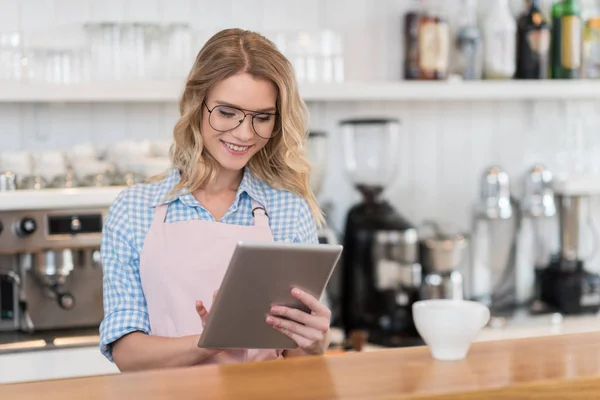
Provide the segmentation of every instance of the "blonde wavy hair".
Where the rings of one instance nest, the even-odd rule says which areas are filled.
[[[172,192],[187,188],[191,193],[199,189],[217,176],[219,164],[204,148],[201,132],[201,123],[204,111],[203,103],[211,89],[220,81],[239,73],[245,72],[256,78],[266,79],[274,83],[278,90],[276,106],[278,114],[274,135],[262,149],[250,159],[248,166],[251,172],[273,188],[287,190],[300,196],[306,200],[319,226],[323,223],[323,215],[309,184],[309,177],[311,166],[305,154],[305,143],[308,133],[308,112],[305,104],[300,97],[293,69],[290,63],[271,41],[255,32],[238,29],[226,29],[217,33],[208,40],[198,54],[187,80],[179,105],[180,117],[174,128],[173,143],[170,150],[170,155],[173,166],[181,171],[181,179]]]

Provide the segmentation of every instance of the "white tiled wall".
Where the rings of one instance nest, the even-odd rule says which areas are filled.
[[[402,119],[402,144],[399,150],[400,161],[397,176],[387,194],[400,211],[416,223],[430,217],[466,230],[470,226],[469,211],[478,194],[479,177],[485,167],[492,164],[500,165],[509,172],[518,196],[520,192],[519,180],[533,162],[542,162],[553,168],[556,154],[563,147],[569,132],[565,117],[566,102],[508,102],[450,102],[320,103],[310,104],[312,128],[332,133],[330,165],[321,199],[334,202],[333,223],[340,228],[347,206],[358,198],[345,178],[336,133],[336,121],[347,116],[395,116]],[[208,32],[227,27],[242,27],[267,32],[287,30],[334,28],[344,33],[346,76],[347,80],[373,80],[398,79],[401,75],[401,14],[409,2],[405,0],[73,0],[0,0],[0,29],[11,30],[37,31],[58,25],[107,20],[187,21],[196,29]],[[106,143],[127,138],[169,138],[177,115],[176,103],[136,104],[0,104],[0,142],[3,149],[34,149],[67,147],[78,142]],[[451,15],[457,12],[457,0],[438,1]],[[586,105],[600,116],[600,102]],[[512,0],[513,11],[517,12],[522,4],[521,0]],[[480,10],[483,14],[491,2],[480,1]]]

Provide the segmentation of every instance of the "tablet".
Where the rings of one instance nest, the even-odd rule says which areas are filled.
[[[303,303],[291,295],[292,288],[297,287],[320,299],[341,255],[342,245],[265,242],[258,243],[238,242],[215,299],[212,305],[198,345],[203,348],[232,349],[293,349],[298,347],[292,339],[267,324],[266,319],[272,305],[277,304],[308,310]]]

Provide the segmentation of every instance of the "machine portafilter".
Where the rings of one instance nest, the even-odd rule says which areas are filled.
[[[47,289],[47,294],[57,302],[58,306],[65,310],[69,310],[73,308],[75,304],[75,298],[69,291],[64,288],[68,277],[73,270],[76,263],[74,259],[74,252],[70,249],[63,249],[61,250],[47,250],[35,253],[28,253],[24,255],[23,263],[27,265],[38,279],[43,286]]]

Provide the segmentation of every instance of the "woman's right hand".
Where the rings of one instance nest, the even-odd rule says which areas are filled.
[[[115,341],[111,348],[115,362],[121,372],[143,370],[159,368],[191,366],[200,364],[224,350],[219,349],[199,348],[198,343],[201,335],[189,335],[181,337],[165,337],[155,336],[137,331],[134,331]],[[203,327],[205,325],[209,314],[202,301],[196,301],[196,311],[202,322]],[[147,348],[152,348],[153,352],[148,352]]]

